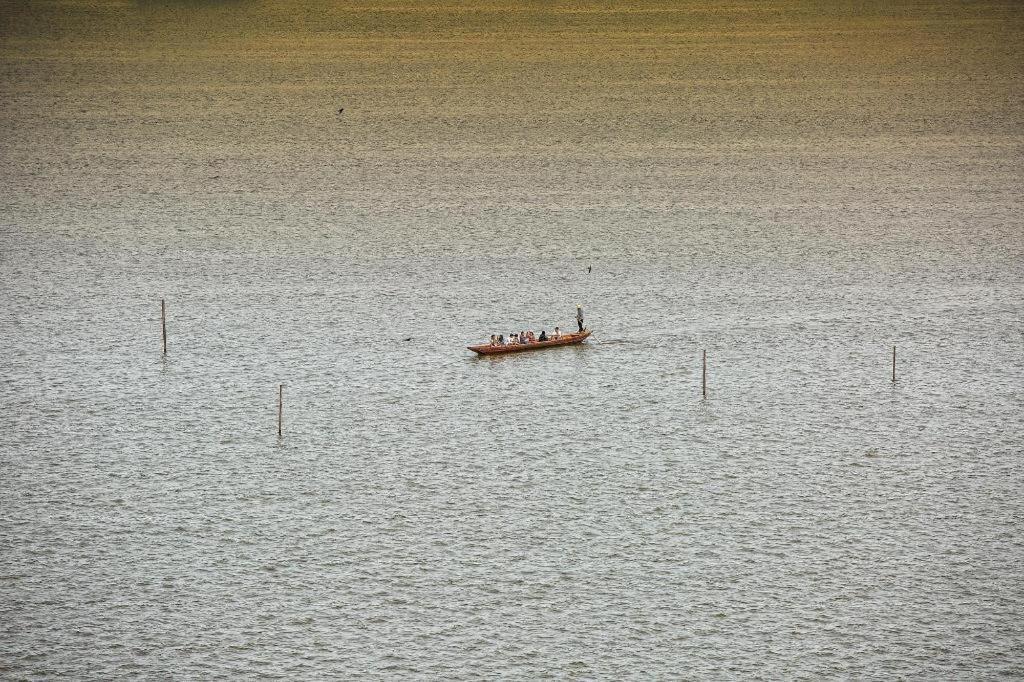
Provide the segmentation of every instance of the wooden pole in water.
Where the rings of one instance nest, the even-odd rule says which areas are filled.
[[[161,313],[162,335],[163,354],[166,355],[167,351],[166,317],[165,304],[164,299],[161,299]]]
[[[706,376],[707,372],[706,353],[706,349],[702,351],[702,395],[703,399],[706,399]]]
[[[283,384],[279,384],[279,389],[278,414],[278,436],[281,437],[282,433],[283,411]]]
[[[896,347],[894,344],[892,352],[892,382],[896,384]]]

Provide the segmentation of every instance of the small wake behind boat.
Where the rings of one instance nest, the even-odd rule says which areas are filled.
[[[468,349],[482,355],[487,355],[520,352],[560,346],[572,345],[580,343],[587,339],[592,334],[591,329],[576,333],[562,334],[558,339],[548,339],[544,341],[535,341],[527,343],[510,343],[494,345],[487,343],[468,346]]]

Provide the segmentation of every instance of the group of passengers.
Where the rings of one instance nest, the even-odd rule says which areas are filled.
[[[535,336],[534,331],[522,331],[518,333],[509,333],[507,341],[504,335],[490,335],[490,346],[498,346],[528,344],[560,339],[562,335],[560,331],[559,327],[555,327],[553,334],[548,336],[545,330],[541,331],[539,336]]]

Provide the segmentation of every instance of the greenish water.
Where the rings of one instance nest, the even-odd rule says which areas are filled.
[[[1021,55],[1024,14],[1016,3],[912,3],[837,9],[825,3],[733,3],[717,10],[693,3],[349,4],[230,2],[3,2],[0,12],[0,625],[0,675],[12,678],[204,677],[635,678],[985,678],[1021,675],[1024,254]],[[569,326],[580,302],[596,335],[583,347],[480,360],[464,349],[494,333]],[[168,301],[169,354],[160,357],[159,299]],[[277,386],[285,384],[285,437],[276,439]],[[700,400],[701,350],[708,350],[709,399]],[[899,346],[899,381],[890,382],[892,345]]]

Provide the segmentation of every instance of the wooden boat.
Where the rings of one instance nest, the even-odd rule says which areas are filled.
[[[575,345],[582,342],[592,334],[591,329],[576,333],[562,334],[560,338],[523,344],[490,345],[489,343],[467,346],[468,349],[482,355],[502,354],[535,350],[559,346]]]

